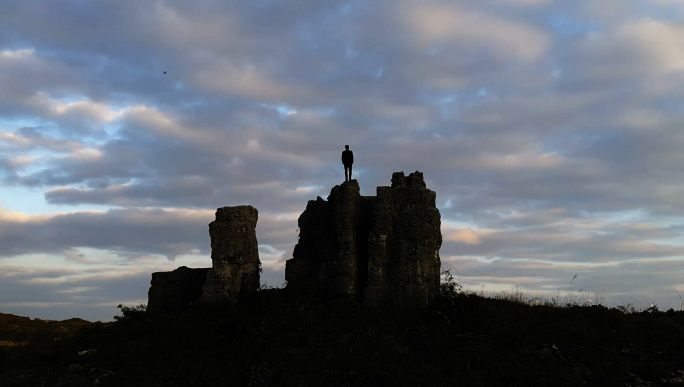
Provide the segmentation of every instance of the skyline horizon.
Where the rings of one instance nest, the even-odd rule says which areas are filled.
[[[503,295],[509,295],[518,294],[528,299],[532,297],[541,298],[547,301],[552,300],[555,293],[556,295],[556,300],[560,300],[561,290],[560,286],[553,292],[547,296],[546,291],[521,292],[518,285],[514,284],[497,284],[500,286],[494,286],[495,290],[491,291],[485,291],[486,283],[467,283],[461,280],[458,272],[458,268],[449,263],[442,263],[442,270],[455,270],[451,275],[456,274],[457,282],[463,286],[464,293],[473,293],[492,298]],[[645,297],[643,301],[640,301],[635,298],[631,302],[623,298],[620,302],[606,302],[603,296],[605,290],[604,288],[599,297],[599,290],[594,291],[594,297],[584,291],[585,301],[581,304],[587,304],[586,300],[589,300],[589,305],[603,305],[609,307],[625,306],[632,305],[638,310],[642,310],[655,305],[662,311],[671,308],[678,310],[676,304],[672,306],[672,301],[677,299],[677,296],[670,300],[666,306],[660,303],[649,302]],[[283,288],[287,282],[284,279],[284,261],[289,258],[283,257],[277,262],[282,264],[282,270],[274,270],[270,268],[264,268],[261,279],[262,286],[271,287]],[[572,285],[575,279],[579,278],[579,273],[575,273],[567,285],[562,302],[558,302],[562,305],[575,303],[582,300],[578,297],[586,288],[586,286],[580,290],[574,289]],[[211,267],[211,252],[205,256],[195,255],[186,255],[186,261],[196,266],[187,266],[181,263],[168,270],[171,271],[179,267],[184,266],[192,268]],[[128,304],[124,304],[124,306],[131,306],[148,303],[146,296],[144,299],[130,300]],[[345,180],[337,184],[330,188],[331,192],[337,186],[347,183]],[[198,266],[203,264],[197,259],[203,259],[208,260],[208,265]],[[257,240],[259,240],[259,222],[257,221],[256,231],[257,235]],[[24,315],[28,317],[39,318],[45,320],[52,320],[49,318],[42,318],[39,316],[32,316]],[[259,244],[259,253],[261,253],[263,247],[269,247],[266,245]],[[113,315],[107,320],[98,320],[100,321],[114,321]],[[236,204],[230,206],[251,205],[247,203],[243,204]],[[684,301],[683,299],[680,308],[684,311]],[[377,196],[373,193],[368,195],[360,195],[362,196]],[[296,244],[296,241],[289,251],[291,252]],[[326,195],[323,199],[327,201],[329,195]],[[0,312],[13,314],[13,313],[0,310]],[[510,290],[505,287],[508,285],[512,286]],[[391,186],[390,181],[384,187]],[[317,200],[313,198],[306,201],[314,201]],[[122,304],[113,301],[111,304]],[[646,304],[640,308],[638,304]],[[148,275],[151,280],[152,272]],[[357,178],[351,180],[359,182]],[[384,185],[376,186],[376,190],[380,187]],[[41,306],[36,309],[31,310],[40,310]],[[0,202],[0,210],[3,209]],[[430,188],[428,183],[427,189],[431,189]],[[190,257],[196,260],[189,260]],[[275,281],[275,286],[271,281]],[[406,172],[404,171],[394,171],[397,172]],[[429,181],[426,177],[426,183]],[[214,220],[213,218],[207,224]],[[423,172],[416,170],[415,172]],[[72,317],[82,318],[77,316]]]

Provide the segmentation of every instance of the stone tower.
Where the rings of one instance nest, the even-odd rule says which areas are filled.
[[[260,262],[258,252],[258,244],[256,236],[256,225],[258,218],[258,210],[252,206],[218,207],[216,214],[216,220],[209,224],[209,232],[211,240],[212,257],[212,268],[208,273],[206,281],[202,288],[203,292],[200,301],[207,302],[223,301],[233,304],[237,301],[237,297],[241,293],[255,292],[259,288],[260,282]]]
[[[216,219],[209,224],[212,254],[212,268],[191,269],[183,266],[171,272],[162,272],[152,273],[151,286],[148,293],[147,311],[157,312],[177,310],[193,303],[218,303],[234,307],[240,294],[255,292],[260,285],[260,262],[258,254],[258,245],[255,231],[258,218],[258,210],[251,206],[219,207],[215,215]]]
[[[416,171],[407,177],[401,172],[393,173],[391,187],[377,187],[377,196],[360,196],[358,182],[353,180],[334,187],[326,201],[319,197],[314,201],[309,201],[306,209],[299,218],[300,238],[293,252],[293,258],[287,261],[285,277],[288,288],[298,288],[318,293],[328,298],[351,296],[358,298],[368,305],[393,305],[403,307],[422,307],[427,306],[438,290],[440,265],[439,249],[442,243],[440,214],[435,203],[436,193],[427,189],[421,172]]]

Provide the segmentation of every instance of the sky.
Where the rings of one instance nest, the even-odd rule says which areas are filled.
[[[494,0],[254,1],[8,0],[0,1],[0,312],[47,319],[113,320],[117,305],[145,304],[152,272],[211,265],[208,227],[218,207],[251,204],[258,209],[257,239],[263,268],[262,285],[283,286],[285,264],[297,241],[297,220],[309,200],[324,197],[345,178],[339,155],[347,143],[355,154],[354,174],[364,195],[374,195],[377,186],[389,186],[393,171],[423,171],[428,188],[436,191],[444,241],[440,251],[442,265],[453,268],[465,288],[492,293],[517,290],[532,295],[565,297],[571,291],[586,302],[681,309],[684,285],[684,0]]]

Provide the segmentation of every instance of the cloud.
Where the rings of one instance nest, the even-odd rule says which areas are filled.
[[[477,244],[481,243],[481,241],[473,230],[469,228],[463,229],[456,232],[448,236],[444,239],[451,241],[457,242],[461,242],[467,244]]]
[[[117,313],[116,304],[121,303],[128,305],[144,302],[150,278],[150,273],[131,273],[108,269],[106,273],[100,273],[83,276],[81,270],[37,269],[28,270],[20,267],[4,266],[0,279],[0,307],[4,313],[10,313],[50,319],[65,319],[78,317],[90,320],[111,321]]]
[[[83,148],[83,144],[77,141],[61,139],[45,135],[41,132],[48,128],[36,127],[21,127],[12,133],[6,132],[0,132],[0,140],[8,145],[0,148],[9,153],[25,152],[31,150],[43,148],[50,151],[57,152],[68,153],[75,152]]]
[[[213,65],[213,67],[199,71],[194,80],[198,86],[205,90],[223,94],[227,93],[261,102],[278,103],[293,98],[312,98],[306,96],[313,92],[305,85],[288,85],[265,73],[252,65],[244,67],[237,67],[229,65]]]
[[[683,11],[684,9],[684,1],[680,0],[650,0],[652,3],[660,5],[669,6],[669,5],[682,7]]]
[[[105,212],[86,211],[48,216],[24,216],[3,210],[0,214],[3,220],[0,230],[0,236],[3,240],[0,256],[12,256],[33,253],[56,253],[76,247],[90,247],[115,250],[123,247],[130,252],[161,254],[170,256],[193,253],[199,250],[206,254],[209,246],[201,246],[201,241],[208,238],[208,234],[204,235],[206,225],[211,219],[211,213],[207,211],[180,210],[176,211],[134,209],[118,209]]]
[[[649,19],[628,21],[605,33],[592,33],[579,45],[579,59],[587,60],[584,66],[588,66],[593,76],[599,78],[624,78],[637,75],[664,75],[677,76],[684,67],[684,50],[681,46],[681,41],[684,37],[684,27],[676,23]]]
[[[500,259],[483,261],[467,256],[450,258],[442,256],[442,261],[447,262],[458,268],[460,282],[471,291],[483,291],[490,295],[503,291],[514,292],[516,285],[526,295],[531,297],[558,298],[569,301],[576,300],[584,303],[591,299],[592,304],[601,303],[608,306],[631,304],[644,309],[646,304],[655,301],[662,309],[673,308],[677,311],[681,306],[681,301],[675,292],[682,290],[677,279],[682,269],[680,259],[638,260],[621,263],[588,266],[581,263],[551,263],[533,260],[508,260]],[[576,273],[578,278],[572,280]]]
[[[548,37],[540,30],[532,26],[486,14],[478,11],[446,3],[421,4],[415,2],[401,13],[414,36],[415,43],[424,48],[444,44],[452,44],[469,50],[478,47],[483,47],[499,60],[504,60],[510,58],[523,61],[531,61],[539,58],[545,51],[549,43]]]
[[[215,219],[214,210],[122,208],[105,211],[83,211],[53,215],[27,215],[0,209],[0,238],[3,242],[0,251],[0,257],[11,257],[20,255],[41,253],[62,254],[69,260],[79,263],[88,264],[97,262],[79,253],[76,248],[85,247],[112,251],[121,256],[135,257],[142,259],[149,255],[162,255],[173,261],[179,256],[199,254],[209,256],[211,251],[207,225]],[[295,239],[296,217],[292,214],[275,214],[262,212],[257,227],[257,236],[261,244],[271,249],[283,249]]]

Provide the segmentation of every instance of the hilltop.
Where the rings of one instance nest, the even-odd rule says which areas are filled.
[[[422,310],[407,310],[366,308],[349,299],[326,301],[285,289],[262,289],[232,309],[192,307],[177,313],[151,314],[135,308],[122,308],[123,314],[115,323],[91,323],[75,319],[49,323],[8,315],[0,315],[0,341],[25,344],[0,346],[0,386],[80,386],[101,385],[124,386],[433,386],[669,386],[684,385],[684,312],[647,310],[639,312],[599,306],[564,306],[540,305],[448,291],[438,296],[430,307]]]

